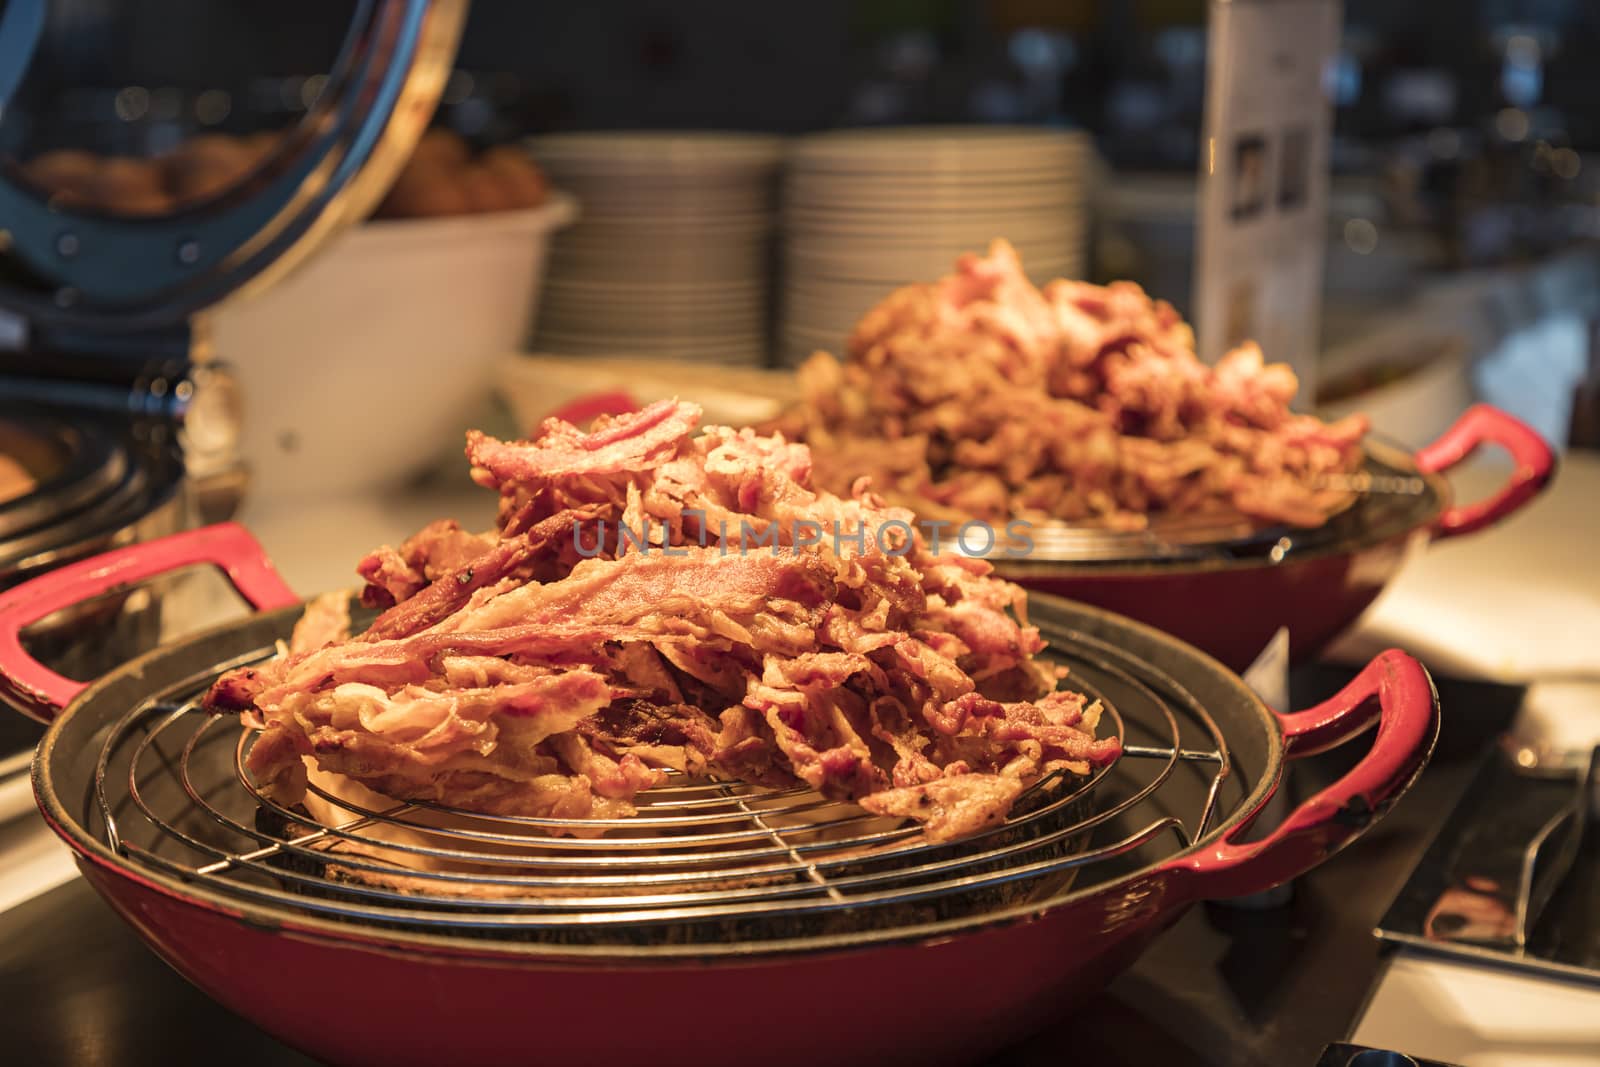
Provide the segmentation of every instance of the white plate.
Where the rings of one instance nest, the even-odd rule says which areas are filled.
[[[648,196],[640,196],[624,202],[605,203],[594,200],[580,187],[570,187],[583,204],[584,214],[578,225],[601,232],[639,229],[680,231],[687,228],[697,228],[734,235],[770,229],[777,218],[778,204],[775,199],[700,203],[675,202]]]
[[[1091,187],[1096,175],[1081,168],[1042,167],[1023,171],[965,173],[953,171],[931,173],[916,169],[897,174],[869,175],[838,175],[788,171],[779,184],[783,197],[849,195],[886,196],[902,190],[910,190],[921,196],[969,197],[987,190],[1007,197],[1037,195],[1052,192],[1080,195]]]
[[[710,298],[763,291],[766,287],[765,277],[746,275],[732,282],[709,288],[696,279],[685,279],[675,275],[664,276],[654,276],[642,281],[599,279],[581,279],[574,277],[552,278],[550,284],[557,290],[575,295],[589,295],[619,291],[637,295],[702,294]]]
[[[720,172],[732,169],[776,167],[783,157],[784,141],[778,136],[727,131],[588,131],[572,133],[543,135],[527,138],[524,143],[535,158],[554,166],[586,167],[601,173],[628,170],[687,172]]]
[[[784,190],[829,188],[875,190],[894,185],[925,192],[946,191],[966,193],[984,186],[1000,190],[1017,190],[1051,186],[1060,182],[1089,180],[1095,174],[1087,159],[1055,158],[1019,165],[993,160],[941,160],[931,158],[907,160],[901,169],[834,171],[791,169],[785,172],[780,184]]]
[[[644,299],[686,295],[698,292],[705,292],[709,303],[723,298],[744,300],[767,290],[766,280],[756,264],[748,264],[743,270],[701,271],[666,263],[666,269],[646,263],[630,268],[620,266],[604,272],[579,271],[564,269],[554,272],[552,280],[557,283],[563,296],[594,297],[600,289],[617,289]],[[672,278],[670,283],[654,284],[655,279],[664,276]]]
[[[605,218],[583,217],[564,238],[566,243],[595,243],[612,242],[625,243],[643,240],[678,239],[688,232],[701,240],[713,238],[736,239],[756,237],[772,230],[776,216],[759,214],[742,215],[676,216],[644,213],[633,217]]]
[[[770,290],[766,285],[750,285],[747,277],[722,282],[710,281],[700,284],[648,286],[643,284],[631,286],[625,281],[606,281],[576,285],[561,284],[555,291],[555,300],[575,306],[598,303],[661,306],[694,306],[712,310],[725,310],[760,302]],[[551,298],[547,292],[547,304]]]
[[[1090,167],[1092,157],[1082,153],[1046,153],[1028,157],[1006,157],[977,154],[947,148],[931,150],[920,156],[907,156],[894,162],[856,165],[822,166],[809,163],[792,163],[787,173],[790,181],[878,181],[901,178],[925,184],[970,182],[982,178],[996,182],[1026,181],[1049,175],[1086,172]]]
[[[783,287],[782,294],[785,305],[804,307],[811,310],[824,311],[858,300],[865,294],[880,293],[888,294],[897,283],[886,281],[872,281],[834,285],[808,285],[797,282]]]
[[[953,242],[968,246],[971,251],[985,251],[997,237],[1006,237],[1015,245],[1024,240],[1040,245],[1050,245],[1068,248],[1081,240],[1088,230],[1083,222],[1072,219],[1036,219],[1027,222],[1009,221],[943,222],[929,218],[924,227],[877,227],[869,229],[791,229],[784,236],[784,248],[810,254],[828,254],[848,250],[853,255],[879,249],[904,250],[934,246],[945,248]]]
[[[760,288],[725,292],[713,288],[699,293],[692,289],[671,290],[637,294],[622,290],[609,293],[574,293],[561,289],[547,293],[545,307],[560,306],[576,309],[585,308],[634,308],[650,311],[671,311],[677,309],[692,309],[708,313],[726,313],[761,305],[767,290]]]
[[[759,300],[769,290],[764,279],[758,279],[762,284],[751,285],[749,271],[718,276],[688,274],[683,284],[650,285],[646,276],[634,278],[623,275],[594,276],[561,274],[557,276],[560,282],[558,293],[561,300],[593,301],[602,298],[598,290],[619,289],[621,298],[652,303],[691,301],[705,307],[717,307]]]
[[[604,196],[632,193],[690,198],[710,199],[720,195],[747,195],[773,192],[777,183],[770,170],[718,173],[677,173],[669,171],[643,171],[631,173],[599,173],[552,163],[546,169],[552,180],[564,185],[569,183]]]
[[[853,213],[833,212],[787,211],[780,217],[785,237],[824,237],[889,233],[911,237],[930,230],[989,228],[1004,231],[1033,226],[1067,227],[1082,228],[1088,223],[1088,212],[1082,206],[1016,211],[1000,208],[957,212],[923,211],[889,212],[865,211]]]
[[[663,278],[685,282],[700,282],[715,277],[725,280],[763,275],[770,257],[770,247],[763,245],[752,249],[728,251],[681,245],[674,248],[638,248],[633,255],[601,254],[567,250],[552,256],[552,273],[560,280],[582,280],[596,284],[608,283],[614,279],[644,284]]]
[[[778,217],[790,224],[795,220],[845,223],[862,220],[889,219],[900,221],[924,217],[958,218],[990,216],[999,213],[1018,215],[1077,214],[1087,210],[1087,197],[1076,194],[1063,194],[1054,190],[1024,197],[1001,196],[991,188],[967,194],[926,195],[902,188],[881,194],[865,194],[841,191],[785,197]]]
[[[742,269],[706,270],[694,269],[688,264],[662,264],[642,263],[631,267],[622,265],[603,271],[584,271],[564,267],[553,272],[553,279],[564,294],[581,297],[594,295],[596,290],[617,288],[642,297],[682,294],[704,291],[717,296],[746,298],[749,294],[762,292],[766,289],[763,266],[756,263],[745,264]],[[656,278],[670,277],[672,281],[655,284]]]
[[[720,231],[739,232],[764,229],[770,226],[777,213],[777,201],[771,198],[699,203],[681,202],[650,196],[640,196],[608,203],[592,198],[582,187],[568,186],[583,203],[584,213],[580,226],[673,229],[704,227]]]
[[[798,280],[850,284],[932,282],[953,272],[958,253],[978,251],[970,245],[957,242],[948,246],[905,251],[892,256],[884,255],[845,257],[825,259],[792,254],[785,256],[782,275],[787,286]],[[1031,279],[1062,277],[1081,277],[1082,254],[1072,249],[1051,249],[1020,246],[1023,255],[1024,271]]]
[[[711,333],[734,338],[764,333],[767,316],[763,314],[726,315],[722,314],[650,315],[631,318],[582,312],[544,317],[538,331],[546,335],[559,335],[576,340],[623,336],[647,338],[700,337]]]
[[[672,276],[683,270],[698,269],[715,271],[736,267],[743,269],[764,262],[771,250],[772,242],[765,241],[747,246],[730,248],[699,244],[691,240],[657,244],[641,243],[628,250],[621,248],[593,249],[584,246],[563,248],[552,252],[552,263],[562,274],[569,273],[568,265],[583,271],[608,275],[615,269],[655,263],[660,269],[651,275]]]
[[[679,330],[663,329],[643,334],[625,333],[621,331],[577,331],[540,328],[536,334],[541,341],[558,342],[591,351],[620,342],[646,350],[658,351],[703,346],[711,348],[758,347],[764,343],[765,331],[761,329],[721,330],[711,324],[699,328]]]
[[[562,272],[550,280],[557,291],[577,296],[596,296],[616,292],[639,295],[703,294],[711,299],[762,291],[766,286],[766,280],[761,274],[747,273],[729,281],[707,286],[699,277],[684,277],[676,270],[670,273],[653,274],[640,279],[627,279],[604,277],[579,277],[580,272]],[[674,266],[687,268],[691,264],[683,263]]]
[[[773,242],[769,239],[734,245],[723,245],[691,239],[662,242],[638,242],[631,246],[608,246],[568,245],[551,251],[554,261],[609,267],[618,262],[626,263],[656,261],[678,265],[696,261],[712,267],[735,263],[743,264],[756,261],[770,250]]]
[[[1019,188],[1015,196],[987,185],[969,191],[923,192],[898,184],[878,192],[835,189],[796,191],[783,197],[781,214],[840,215],[848,216],[865,215],[953,214],[1038,213],[1059,210],[1082,210],[1087,201],[1085,190],[1062,186],[1033,186]]]
[[[1085,225],[1085,211],[1080,207],[1067,207],[1021,211],[982,210],[957,212],[919,211],[898,212],[820,213],[801,211],[786,212],[782,217],[784,232],[789,235],[825,236],[889,234],[911,236],[930,230],[967,230],[977,228],[1016,230],[1034,226],[1081,227]]]
[[[830,131],[796,139],[789,150],[789,165],[809,170],[903,170],[980,162],[996,170],[1012,169],[1042,160],[1078,160],[1090,150],[1089,136],[1081,132],[1040,128],[967,125],[872,128]]]
[[[832,265],[823,270],[810,267],[803,261],[787,261],[782,272],[781,291],[807,290],[812,295],[825,300],[835,299],[866,288],[889,285],[930,284],[953,273],[954,256],[935,254],[923,258],[887,263],[877,262],[854,265]],[[1085,258],[1068,254],[1055,259],[1029,257],[1023,272],[1036,286],[1059,278],[1081,279]]]
[[[729,312],[758,305],[764,301],[767,291],[766,287],[663,287],[652,290],[631,290],[623,286],[602,285],[578,291],[564,286],[547,291],[545,306],[559,305],[575,308],[619,306],[653,310],[671,310],[677,308],[691,308],[712,313]]]
[[[911,281],[933,282],[955,271],[959,251],[979,251],[969,246],[957,244],[949,248],[885,258],[862,255],[826,259],[801,255],[786,255],[780,272],[786,288],[796,286],[815,289],[831,287],[835,290],[871,284]],[[1024,252],[1024,271],[1031,279],[1080,268],[1085,260],[1080,249],[1043,249],[1035,247]]]
[[[866,263],[898,263],[906,260],[925,261],[930,257],[944,259],[946,268],[953,269],[959,255],[967,254],[984,255],[994,240],[1003,238],[1017,250],[1025,265],[1035,260],[1060,260],[1077,254],[1084,245],[1085,231],[1065,229],[1055,231],[983,229],[968,233],[933,232],[924,240],[893,239],[886,237],[868,236],[819,238],[796,234],[784,242],[781,251],[784,262],[804,261],[813,267],[856,267]]]
[[[601,272],[636,264],[653,263],[669,266],[672,272],[684,269],[701,268],[717,270],[761,262],[770,252],[772,242],[765,241],[744,247],[723,247],[687,242],[635,246],[630,252],[623,249],[564,248],[553,253],[553,262],[562,267],[568,264]]]
[[[1050,174],[1029,182],[1001,183],[986,175],[967,183],[952,185],[922,183],[910,178],[870,183],[833,184],[791,183],[784,187],[778,202],[787,205],[803,204],[844,208],[856,203],[883,208],[913,209],[931,205],[943,207],[972,205],[994,207],[1006,205],[1028,206],[1037,203],[1065,202],[1082,203],[1088,201],[1092,188],[1086,183],[1070,175]]]
[[[766,318],[766,308],[759,303],[735,308],[705,308],[665,305],[648,308],[631,308],[627,305],[574,306],[550,304],[541,313],[542,328],[588,333],[666,330],[709,327],[729,331],[759,328]]]
[[[689,230],[680,234],[645,234],[607,235],[599,240],[582,237],[557,245],[553,253],[595,259],[613,258],[617,256],[652,256],[659,259],[665,258],[734,259],[759,253],[773,243],[774,234],[748,234],[741,237],[727,237],[702,230]]]
[[[957,239],[940,244],[917,246],[891,246],[883,243],[863,242],[854,249],[842,245],[835,251],[820,254],[803,249],[786,249],[782,259],[785,277],[804,277],[842,281],[872,281],[903,277],[906,271],[934,271],[926,276],[915,275],[919,280],[931,281],[955,271],[958,257],[964,254],[982,255],[989,243]],[[1057,265],[1080,258],[1082,245],[1078,242],[1027,242],[1012,242],[1023,258],[1024,268],[1030,275],[1042,265]]]

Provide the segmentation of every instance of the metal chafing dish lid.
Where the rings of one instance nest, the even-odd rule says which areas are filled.
[[[163,1],[134,5],[82,0],[27,0],[0,5],[0,306],[51,333],[156,331],[172,327],[244,286],[266,284],[335,230],[367,214],[396,175],[426,125],[451,66],[466,0],[291,0],[265,8]],[[272,130],[261,124],[260,90],[270,84],[298,86],[300,99]],[[243,59],[279,66],[278,70],[239,70]]]

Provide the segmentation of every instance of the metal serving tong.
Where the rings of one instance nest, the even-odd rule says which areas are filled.
[[[1534,931],[1560,887],[1572,872],[1591,817],[1600,806],[1600,748],[1562,753],[1537,753],[1509,742],[1473,785],[1492,794],[1492,815],[1481,811],[1455,845],[1444,872],[1444,887],[1428,911],[1421,934],[1430,943],[1472,946],[1513,957],[1530,957]]]

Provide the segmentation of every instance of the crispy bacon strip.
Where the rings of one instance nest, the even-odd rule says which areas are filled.
[[[1246,342],[1209,367],[1197,358],[1193,332],[1172,307],[1126,281],[1103,286],[1061,279],[1036,289],[1010,245],[996,240],[986,256],[964,255],[943,280],[898,289],[868,312],[851,335],[844,361],[819,351],[798,371],[804,400],[774,425],[812,446],[819,485],[843,496],[864,476],[890,502],[914,509],[923,519],[1006,521],[1017,518],[1141,528],[1154,516],[1214,511],[1264,522],[1317,527],[1350,497],[1326,479],[1359,467],[1367,420],[1358,416],[1329,425],[1289,409],[1299,384],[1288,365],[1266,364],[1258,346]]]
[[[470,561],[487,551],[496,543],[493,535],[475,535],[463,530],[455,520],[442,519],[431,523],[403,543],[398,550],[385,544],[358,563],[357,572],[368,582],[361,598],[370,607],[386,607],[405,601],[442,575],[456,572]]]
[[[499,543],[457,565],[455,569],[441,575],[416,594],[398,603],[376,619],[360,638],[364,642],[409,636],[442,621],[464,606],[478,590],[492,587],[526,564],[563,536],[570,536],[575,523],[582,523],[591,513],[577,509],[570,509],[545,519],[523,534]]]
[[[698,409],[666,399],[633,414],[619,417],[600,430],[575,437],[557,430],[557,441],[548,444],[506,443],[477,431],[469,431],[467,454],[473,466],[473,478],[485,487],[496,488],[511,482],[531,482],[561,476],[609,474],[650,469],[670,460],[699,419]]]
[[[862,807],[873,814],[916,818],[924,823],[929,838],[946,839],[964,836],[989,828],[1001,821],[1024,787],[1022,780],[1007,775],[963,774],[913,785],[879,791],[863,797],[860,802]]]
[[[795,601],[814,608],[831,596],[831,569],[815,557],[790,551],[775,555],[729,555],[715,549],[679,548],[672,554],[631,554],[619,560],[593,560],[579,564],[564,581],[541,586],[527,585],[448,619],[441,628],[458,632],[551,622],[626,623],[680,609],[699,615],[712,611],[751,612],[770,600]]]
[[[257,706],[274,707],[294,692],[359,681],[389,686],[418,683],[430,676],[432,660],[445,653],[491,656],[519,655],[525,659],[586,662],[599,658],[603,642],[640,640],[671,635],[760,643],[777,650],[811,647],[819,609],[830,594],[831,574],[817,557],[790,553],[779,556],[733,556],[709,549],[684,549],[685,557],[632,555],[619,560],[596,560],[583,564],[561,583],[522,586],[474,608],[464,608],[432,628],[407,637],[353,642],[322,649],[287,663],[279,673],[279,683],[256,693]]]
[[[691,440],[699,410],[674,402],[585,432],[552,419],[531,442],[472,441],[475,476],[502,494],[497,528],[474,536],[444,522],[363,562],[363,574],[396,601],[364,635],[342,640],[332,600],[308,612],[286,657],[220,678],[206,700],[212,708],[236,710],[262,734],[249,753],[249,771],[285,805],[303,795],[312,768],[391,798],[437,801],[471,811],[585,819],[629,814],[636,794],[659,783],[668,769],[786,789],[800,783],[876,812],[922,819],[929,837],[942,839],[995,825],[1028,785],[1054,773],[1084,774],[1118,756],[1117,739],[1096,737],[1099,706],[1056,688],[1058,672],[1035,658],[1043,643],[1025,618],[1020,590],[996,579],[982,560],[935,555],[914,535],[878,541],[880,531],[912,518],[859,487],[848,500],[812,488],[808,450],[783,439],[715,426]],[[1003,323],[1026,349],[1040,311]],[[620,536],[622,522],[638,526],[643,539]]]
[[[391,691],[361,683],[344,683],[319,692],[295,692],[266,714],[265,734],[252,748],[246,765],[288,802],[297,802],[305,783],[303,756],[311,756],[322,770],[348,776],[395,798],[451,801],[459,784],[471,790],[479,810],[501,814],[539,814],[550,810],[543,790],[520,788],[556,771],[554,760],[538,748],[547,739],[564,734],[615,697],[612,686],[592,670],[575,670],[548,674],[525,682],[443,692],[412,684]]]

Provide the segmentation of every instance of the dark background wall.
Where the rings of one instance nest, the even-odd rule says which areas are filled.
[[[481,0],[474,6],[459,57],[469,77],[457,86],[446,119],[489,137],[549,129],[689,126],[801,131],[845,124],[946,121],[1072,122],[1094,130],[1113,159],[1140,165],[1184,167],[1191,163],[1203,81],[1204,0],[815,0],[793,5],[731,0],[591,0],[585,3]],[[1539,126],[1582,148],[1600,143],[1600,4],[1589,0],[1348,0],[1338,127],[1345,137],[1375,140],[1442,125],[1480,126],[1512,103],[1540,111]],[[251,113],[281,94],[292,111],[294,86],[278,95],[274,80],[316,72],[334,55],[348,1],[298,0],[236,4],[197,0],[74,0],[54,5],[55,76],[80,85],[228,89],[235,102],[230,124],[283,120]],[[1532,40],[1537,70],[1506,92],[1507,41],[1524,61]]]

